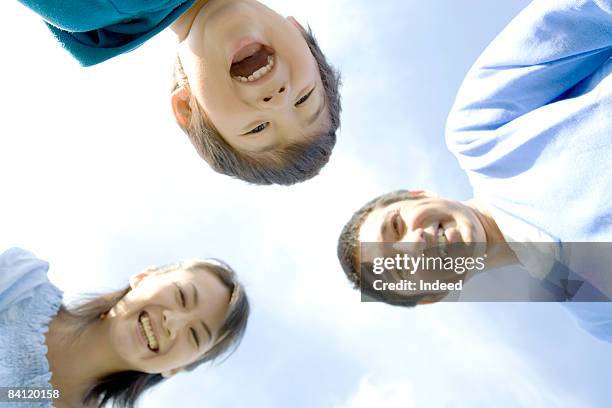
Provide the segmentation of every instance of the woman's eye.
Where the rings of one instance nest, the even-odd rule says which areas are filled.
[[[269,122],[265,122],[250,130],[252,131],[247,132],[247,134],[253,134],[258,133],[262,131],[269,126]]]
[[[190,330],[193,338],[199,348],[200,344],[199,338],[195,329],[191,328]]]
[[[295,104],[296,107],[302,104],[307,101],[313,92],[314,90],[314,88],[305,95],[298,100]]]
[[[186,298],[184,293],[182,289],[180,288],[178,288],[180,300],[181,301],[181,305],[182,307],[186,307]]]

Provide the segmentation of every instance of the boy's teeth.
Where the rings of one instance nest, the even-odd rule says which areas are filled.
[[[252,82],[262,77],[271,71],[274,64],[274,59],[271,55],[267,58],[268,62],[266,66],[260,68],[247,77],[238,76],[233,77],[241,82]]]

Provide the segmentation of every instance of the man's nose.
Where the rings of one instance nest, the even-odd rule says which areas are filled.
[[[189,322],[190,318],[189,314],[187,312],[168,310],[164,310],[162,313],[162,328],[171,339],[175,338],[182,328]]]
[[[412,230],[408,230],[404,235],[400,241],[395,244],[399,247],[395,249],[400,249],[406,252],[420,253],[427,248],[427,244],[425,231],[421,228],[417,228]]]
[[[289,85],[285,83],[268,88],[263,91],[259,98],[259,104],[262,108],[275,109],[285,106],[289,97],[290,92]]]

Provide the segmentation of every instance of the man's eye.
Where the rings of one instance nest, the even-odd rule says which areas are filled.
[[[252,131],[247,132],[247,134],[253,134],[258,133],[262,131],[269,126],[269,122],[265,122],[250,130]]]
[[[396,239],[400,239],[404,234],[405,230],[405,225],[399,211],[394,214],[393,215],[391,219],[391,225],[396,238]]]
[[[314,90],[314,88],[305,95],[298,100],[295,104],[296,107],[302,104],[307,101],[313,92]]]

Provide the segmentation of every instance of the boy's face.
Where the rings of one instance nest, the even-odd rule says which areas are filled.
[[[251,153],[260,153],[305,140],[311,135],[319,134],[329,127],[329,116],[325,101],[325,95],[317,64],[303,37],[298,23],[292,18],[284,18],[255,0],[210,0],[198,13],[187,37],[180,46],[179,53],[193,94],[205,111],[208,117],[230,146],[242,152]]]

